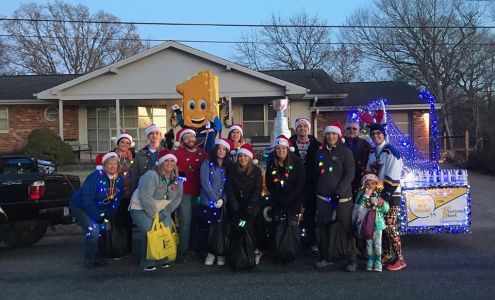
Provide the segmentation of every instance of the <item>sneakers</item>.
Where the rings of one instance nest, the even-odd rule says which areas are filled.
[[[378,272],[382,272],[382,264],[380,260],[376,260],[374,263],[373,271]]]
[[[355,261],[350,262],[347,266],[346,264],[346,270],[349,272],[356,272],[357,270],[357,262]]]
[[[397,259],[395,263],[388,265],[387,265],[386,269],[392,271],[397,271],[406,268],[407,265],[406,264],[403,260]]]
[[[318,268],[322,268],[333,264],[333,262],[328,261],[324,259],[322,259],[316,263],[316,267]]]
[[[168,263],[164,263],[160,266],[163,268],[169,268],[170,266],[170,264]]]
[[[215,260],[215,255],[214,255],[210,253],[209,252],[204,262],[205,265],[209,266],[213,265],[213,264]]]
[[[260,262],[262,256],[262,252],[258,249],[254,250],[255,256],[255,260],[257,266]]]
[[[367,260],[366,269],[368,271],[372,271],[373,269],[373,260],[372,258],[368,258]]]
[[[217,264],[218,266],[222,266],[225,265],[225,256],[217,256]]]
[[[146,272],[149,271],[154,271],[158,269],[154,266],[148,266],[146,267],[142,270]]]
[[[382,266],[383,265],[387,265],[391,264],[391,258],[386,256],[383,256],[381,259]]]

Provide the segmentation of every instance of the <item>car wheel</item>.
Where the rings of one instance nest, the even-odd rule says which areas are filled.
[[[2,231],[3,241],[7,244],[11,246],[18,247],[22,247],[29,246],[35,243],[41,239],[44,235],[47,229],[47,222],[31,221],[27,222],[16,223],[10,224],[6,224],[2,226]]]

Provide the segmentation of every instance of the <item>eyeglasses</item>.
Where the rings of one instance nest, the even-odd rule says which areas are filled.
[[[352,127],[348,127],[345,129],[350,130],[359,130],[359,128]]]
[[[380,131],[373,131],[375,132],[371,132],[370,135],[371,136],[377,135],[381,135],[383,133]]]

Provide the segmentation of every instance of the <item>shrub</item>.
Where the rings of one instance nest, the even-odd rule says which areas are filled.
[[[39,159],[50,160],[54,161],[58,164],[70,164],[75,162],[73,151],[71,146],[62,141],[60,137],[56,135],[53,131],[47,128],[39,128],[31,131],[27,138],[27,145],[25,150],[25,154]]]

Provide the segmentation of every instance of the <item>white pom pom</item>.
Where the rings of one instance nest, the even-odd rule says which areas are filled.
[[[231,154],[232,156],[237,154],[237,150],[231,150],[230,152],[230,156]]]
[[[96,168],[96,170],[100,171],[103,170],[103,166],[101,165],[97,165]]]
[[[341,139],[342,143],[345,143],[345,138],[343,138]]]
[[[178,148],[180,146],[180,142],[174,141],[173,146],[174,148]]]
[[[254,159],[252,160],[253,164],[257,165],[259,161],[256,159]]]
[[[292,153],[293,152],[295,151],[295,147],[289,147],[289,149]]]

